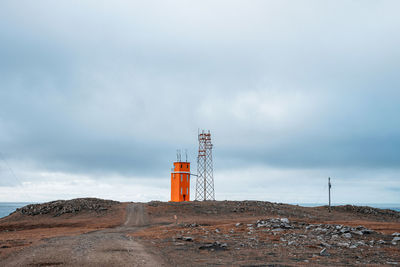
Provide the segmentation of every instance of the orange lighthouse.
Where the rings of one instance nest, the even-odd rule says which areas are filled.
[[[183,162],[179,161],[178,162],[174,162],[174,168],[172,168],[171,177],[171,201],[174,202],[190,201],[190,163],[186,161],[187,162]]]

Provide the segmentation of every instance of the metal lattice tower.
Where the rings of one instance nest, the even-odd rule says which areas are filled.
[[[213,169],[212,150],[213,146],[211,142],[211,135],[209,130],[207,134],[203,129],[202,132],[198,134],[199,146],[198,156],[197,161],[197,172],[196,189],[196,193],[195,200],[203,201],[210,200],[215,200],[214,186]]]

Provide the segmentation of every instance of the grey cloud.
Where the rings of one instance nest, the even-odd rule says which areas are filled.
[[[169,170],[176,148],[189,148],[195,162],[197,128],[210,128],[214,135],[216,161],[220,170],[257,164],[287,168],[398,168],[400,137],[398,118],[400,108],[398,104],[400,80],[398,74],[400,55],[397,27],[400,23],[397,13],[399,3],[351,2],[324,3],[258,2],[247,3],[231,1],[197,3],[192,7],[180,1],[152,4],[129,3],[122,1],[101,5],[94,1],[77,3],[45,1],[20,7],[6,1],[1,4],[0,49],[0,147],[10,160],[35,161],[39,169],[58,170],[73,173],[116,173],[124,175],[162,175]]]

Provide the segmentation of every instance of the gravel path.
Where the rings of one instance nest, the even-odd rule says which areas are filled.
[[[39,245],[29,247],[9,256],[9,257],[0,263],[1,266],[99,266],[166,266],[155,256],[148,253],[141,244],[135,241],[132,237],[129,237],[125,234],[134,232],[145,227],[148,223],[148,219],[146,215],[144,206],[140,204],[130,204],[127,208],[127,214],[126,221],[123,226],[115,228],[96,231],[76,236],[51,238]]]

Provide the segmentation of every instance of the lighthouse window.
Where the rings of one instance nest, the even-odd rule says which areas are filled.
[[[183,194],[183,190],[181,186],[181,196]]]
[[[189,175],[188,174],[186,175],[187,181],[188,182]]]
[[[188,195],[188,188],[185,189],[187,189],[186,192],[187,190],[186,194]]]
[[[183,174],[181,174],[181,182],[183,182]]]

